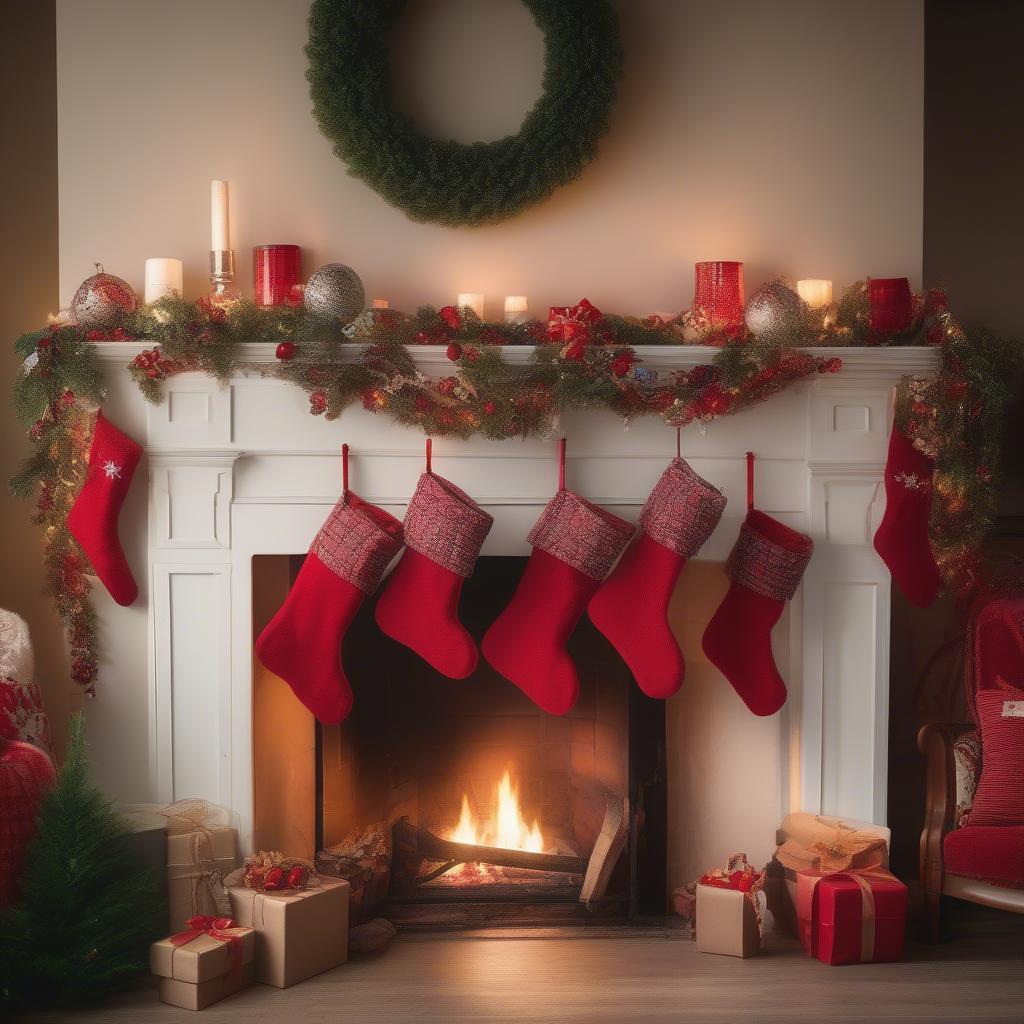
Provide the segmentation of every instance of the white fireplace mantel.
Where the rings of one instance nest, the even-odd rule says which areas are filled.
[[[340,442],[350,444],[352,489],[401,518],[423,464],[423,436],[355,407],[334,423],[311,417],[304,392],[263,372],[276,362],[272,344],[242,345],[247,368],[223,387],[206,375],[186,374],[168,380],[163,404],[145,403],[125,367],[150,342],[96,344],[106,374],[109,418],[145,445],[148,460],[122,514],[121,535],[141,592],[133,608],[119,609],[96,587],[102,650],[99,696],[87,715],[95,768],[102,784],[117,800],[138,801],[199,797],[230,807],[240,815],[242,844],[252,841],[252,558],[257,554],[303,554],[341,489]],[[814,536],[815,552],[800,590],[772,637],[791,697],[777,719],[782,763],[770,767],[778,779],[779,805],[885,822],[889,677],[889,575],[870,544],[885,499],[881,486],[895,384],[903,374],[932,375],[939,364],[934,348],[811,348],[844,361],[840,373],[813,377],[749,411],[682,431],[682,455],[728,496],[727,511],[699,558],[725,560],[745,511],[745,451],[757,453],[757,507]],[[434,441],[434,468],[467,490],[496,518],[483,554],[527,554],[526,533],[556,487],[555,445],[544,440]],[[567,484],[632,521],[675,448],[675,433],[653,417],[624,424],[609,412],[573,412],[561,424],[568,441]],[[668,371],[710,361],[716,350],[698,346],[638,347],[643,364]],[[443,348],[415,347],[413,357],[427,375],[451,372]],[[511,347],[503,354],[510,364],[525,364],[531,350]]]

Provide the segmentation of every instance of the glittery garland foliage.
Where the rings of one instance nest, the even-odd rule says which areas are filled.
[[[1010,395],[1009,382],[1020,360],[1019,348],[984,331],[968,334],[947,312],[941,312],[935,328],[941,332],[942,365],[936,380],[904,377],[897,389],[894,420],[897,429],[901,429],[916,448],[934,461],[933,494],[930,524],[930,544],[947,590],[963,594],[984,578],[979,552],[998,511],[1000,450]]]
[[[372,309],[347,326],[323,324],[301,307],[261,308],[243,300],[224,308],[170,297],[136,309],[109,335],[54,320],[48,329],[22,337],[15,346],[25,362],[15,381],[13,402],[35,448],[10,486],[17,496],[36,496],[36,520],[42,528],[48,585],[71,638],[73,678],[92,692],[98,664],[94,611],[89,597],[89,562],[66,528],[67,515],[82,484],[95,410],[104,400],[102,376],[91,341],[146,339],[154,344],[130,362],[129,371],[148,402],[160,403],[166,378],[184,372],[206,372],[222,382],[246,367],[243,341],[277,345],[278,365],[249,367],[294,383],[308,392],[311,414],[333,419],[355,404],[435,436],[503,438],[552,435],[566,409],[606,409],[628,419],[652,414],[677,427],[739,412],[810,376],[840,369],[840,359],[815,356],[797,346],[936,345],[942,356],[938,381],[905,379],[898,389],[896,420],[918,447],[936,460],[931,540],[948,588],[959,591],[978,579],[977,551],[995,515],[999,447],[1016,348],[983,333],[969,336],[949,314],[943,292],[931,291],[915,298],[912,321],[899,336],[881,338],[871,330],[867,282],[857,282],[836,303],[815,311],[802,306],[774,317],[770,333],[704,325],[687,313],[669,320],[603,314],[585,300],[548,322],[484,323],[469,309],[421,307],[415,314]],[[696,344],[718,347],[713,361],[684,370],[666,371],[643,365],[634,346]],[[421,373],[411,353],[420,345],[444,346],[451,372],[435,379]],[[527,364],[513,366],[502,357],[505,347],[534,346]]]

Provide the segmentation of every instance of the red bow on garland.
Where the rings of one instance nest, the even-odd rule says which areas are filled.
[[[570,342],[575,341],[586,342],[591,339],[591,324],[601,319],[603,315],[588,299],[584,298],[574,306],[550,307],[547,335],[550,342]]]
[[[242,966],[243,945],[240,935],[227,930],[239,927],[231,917],[215,917],[211,915],[197,915],[186,920],[186,930],[171,936],[169,940],[173,946],[178,947],[185,945],[204,935],[227,944],[229,948],[232,972],[240,970]]]

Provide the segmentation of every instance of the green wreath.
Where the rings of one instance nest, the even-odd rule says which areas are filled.
[[[387,36],[406,0],[314,0],[309,16],[308,71],[314,118],[350,170],[414,220],[456,226],[499,222],[550,196],[557,187],[570,183],[596,155],[598,139],[606,132],[623,59],[616,14],[606,0],[524,0],[546,38],[543,94],[525,118],[517,135],[466,145],[450,140],[429,138],[416,132],[412,122],[390,106]]]

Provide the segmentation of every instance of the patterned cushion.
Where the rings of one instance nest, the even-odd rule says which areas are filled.
[[[982,750],[980,739],[975,729],[960,736],[953,745],[953,753],[955,769],[956,804],[954,817],[955,827],[963,826],[972,807],[980,775]]]
[[[52,751],[48,719],[43,708],[41,692],[35,683],[24,685],[9,678],[0,678],[0,738],[30,743],[52,756]]]
[[[1024,826],[1013,826],[1007,827],[970,825],[950,832],[945,838],[943,846],[943,856],[945,871],[952,874],[962,875],[1001,885],[1024,886]]]
[[[979,721],[983,754],[982,770],[973,805],[967,820],[970,826],[995,825],[1024,825],[1024,691],[1000,681],[1000,686],[978,690],[975,698]]]
[[[34,664],[33,651],[28,626],[22,618],[13,612],[0,608],[0,677],[14,679],[26,685],[34,681]]]

